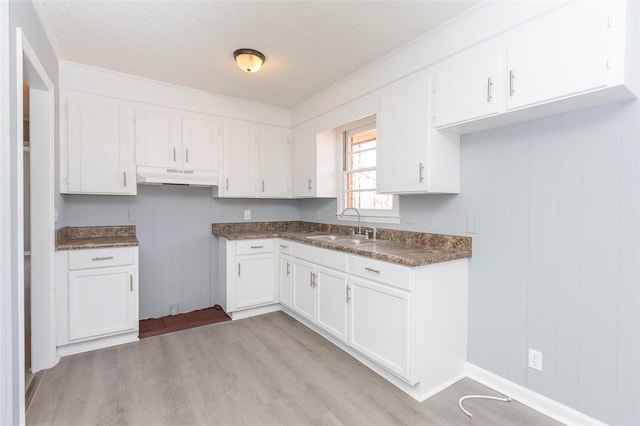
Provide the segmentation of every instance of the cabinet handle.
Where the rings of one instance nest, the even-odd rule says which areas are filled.
[[[94,257],[93,256],[92,261],[97,261],[110,260],[114,259],[114,256],[106,256],[102,257]]]
[[[286,275],[289,276],[290,276],[291,270],[291,266],[290,262],[287,262],[286,271]]]
[[[491,77],[488,77],[487,82],[487,101],[489,104],[492,100],[492,87],[493,85]]]
[[[238,263],[238,268],[237,273],[239,277],[241,274],[241,265],[242,264]]]
[[[265,190],[265,183],[264,178],[261,182],[261,191],[264,192]]]
[[[311,287],[315,287],[316,285],[316,274],[312,272],[310,274],[310,285]]]
[[[280,244],[280,247],[284,249],[286,249],[289,247],[286,245]]]
[[[514,96],[515,92],[515,86],[514,82],[515,78],[515,74],[513,70],[510,70],[509,73],[509,90],[510,96]]]
[[[173,151],[173,162],[176,162],[176,149],[174,146]]]
[[[127,187],[127,176],[126,172],[127,171],[123,172],[123,175],[124,187]]]
[[[228,192],[229,189],[229,180],[227,177],[226,180],[225,187]]]
[[[186,152],[186,161],[188,164],[189,160],[189,150],[187,147]]]
[[[346,302],[349,303],[351,299],[351,290],[350,286],[347,285],[346,288]]]
[[[309,178],[308,181],[308,191],[311,191],[312,189],[312,179]]]
[[[133,292],[133,277],[134,276],[130,275],[130,291]]]
[[[424,180],[424,166],[423,162],[420,162],[419,165],[419,182],[423,182]]]
[[[250,246],[251,249],[260,249],[264,247],[263,245],[258,245],[260,246]]]
[[[380,272],[380,270],[371,268],[369,267],[365,267],[364,269],[371,272],[379,274]]]

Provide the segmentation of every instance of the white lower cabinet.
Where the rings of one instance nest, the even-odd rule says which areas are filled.
[[[236,260],[237,264],[236,301],[235,308],[240,309],[275,302],[274,275],[274,257],[273,253],[263,253],[265,254],[245,255],[237,256]]]
[[[281,254],[279,260],[279,300],[282,305],[287,307],[291,307],[292,303],[293,277],[293,260],[290,256]]]
[[[276,266],[273,239],[240,240],[236,241],[220,238],[219,244],[220,262],[220,299],[222,307],[234,318],[241,316],[234,316],[234,312],[275,304],[277,300],[276,293]]]
[[[348,302],[346,264],[347,257],[346,253],[314,247],[302,244],[293,243],[292,248],[294,277],[293,296],[293,311],[321,328],[341,341],[346,343],[347,333],[347,306]]]
[[[349,344],[354,348],[386,368],[402,377],[411,381],[410,366],[409,359],[410,345],[411,296],[409,292],[359,278],[351,278],[349,283],[350,287],[350,323]]]
[[[124,247],[63,251],[57,252],[57,278],[56,282],[57,324],[57,345],[61,355],[81,352],[124,342],[137,340],[138,324],[138,247]]]
[[[231,241],[221,238],[220,257],[225,264],[221,299],[234,319],[282,309],[332,341],[417,400],[423,400],[463,377],[466,361],[468,260],[462,259],[416,267],[410,267],[337,251],[284,240],[255,240]]]

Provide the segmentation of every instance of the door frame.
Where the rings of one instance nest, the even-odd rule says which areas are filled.
[[[16,82],[16,133],[13,170],[15,174],[16,190],[13,222],[16,234],[13,248],[17,261],[17,304],[16,309],[19,340],[17,358],[13,363],[17,367],[17,392],[20,399],[20,416],[24,416],[25,377],[24,312],[24,232],[23,205],[24,200],[23,163],[23,81],[26,80],[30,88],[30,119],[31,195],[31,265],[31,334],[32,372],[53,367],[59,360],[55,343],[55,280],[54,257],[55,252],[54,161],[55,131],[55,108],[54,85],[21,28],[16,27]]]

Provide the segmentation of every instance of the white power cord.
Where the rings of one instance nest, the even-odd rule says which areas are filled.
[[[484,399],[495,400],[505,402],[510,402],[511,398],[507,397],[501,398],[503,397],[498,397],[482,395],[470,395],[460,398],[460,399],[458,404],[460,409],[469,417],[473,417],[473,415],[463,407],[462,402],[468,399]]]

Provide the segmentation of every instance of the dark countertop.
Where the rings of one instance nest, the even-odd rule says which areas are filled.
[[[136,237],[136,231],[135,226],[96,226],[94,227],[68,227],[62,228],[56,231],[56,250],[71,250],[116,247],[125,247],[138,246],[138,241]]]
[[[328,234],[348,237],[349,231],[353,226],[334,225],[295,221],[288,222],[253,222],[212,224],[212,234],[231,240],[238,240],[268,238],[280,238],[315,246],[364,256],[387,262],[410,266],[420,266],[471,257],[471,237],[423,233],[385,229],[377,229],[378,236],[375,242],[364,240],[364,244],[351,244],[346,240],[326,241],[310,239],[309,236]]]

